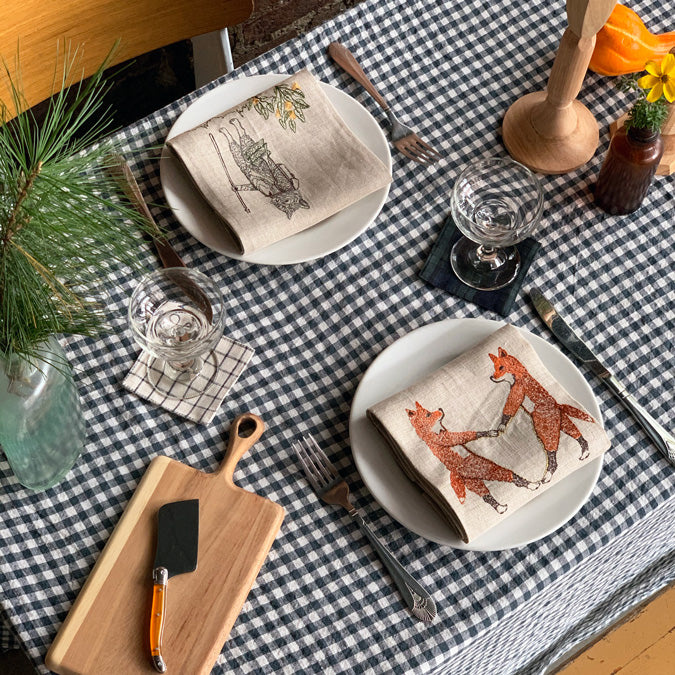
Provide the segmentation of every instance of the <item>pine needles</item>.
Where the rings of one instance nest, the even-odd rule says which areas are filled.
[[[110,126],[110,109],[103,109],[102,99],[107,87],[103,77],[104,64],[86,83],[74,85],[74,98],[67,98],[66,92],[76,60],[76,55],[66,58],[58,93],[51,99],[44,121],[39,125],[30,111],[24,111],[24,102],[20,89],[5,64],[5,75],[9,78],[12,97],[10,104],[0,103],[0,357],[14,353],[35,359],[37,345],[51,334],[69,333],[91,336],[99,332],[105,321],[104,305],[96,296],[106,275],[119,263],[135,265],[139,245],[139,234],[144,225],[140,216],[120,193],[106,170],[116,149],[110,141],[95,142]],[[9,109],[18,115],[10,120]]]

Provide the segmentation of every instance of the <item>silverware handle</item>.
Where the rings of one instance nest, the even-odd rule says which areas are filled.
[[[139,186],[129,166],[122,156],[116,155],[111,158],[111,165],[108,169],[110,173],[136,210],[144,217],[151,227],[154,246],[164,267],[185,267],[185,264],[165,238],[153,217],[145,201]]]
[[[412,577],[401,565],[385,545],[372,530],[363,515],[356,509],[350,513],[356,521],[367,538],[380,557],[391,576],[409,608],[414,615],[426,623],[430,623],[436,615],[436,607],[432,598]]]
[[[168,585],[168,570],[164,567],[158,567],[153,570],[152,578],[153,580],[153,588],[149,642],[151,653],[152,662],[156,670],[161,673],[166,672],[167,667],[162,654],[162,650],[163,632],[165,624],[166,614],[166,593]]]
[[[328,48],[328,54],[342,69],[353,77],[356,81],[360,83],[382,108],[385,111],[389,111],[389,106],[367,76],[354,56],[345,46],[338,42],[332,42]]]
[[[140,188],[128,164],[121,155],[113,155],[109,157],[110,164],[107,168],[109,174],[116,182],[118,186],[125,194],[134,208],[142,215],[150,226],[154,245],[163,267],[168,268],[185,268],[186,266],[184,262],[166,239],[154,219],[145,201]],[[202,310],[208,322],[212,322],[213,312],[209,299],[199,287],[191,281],[176,277],[176,282],[185,292]]]
[[[649,414],[614,376],[612,374],[604,380],[607,385],[631,413],[667,460],[675,466],[675,437],[663,427]]]

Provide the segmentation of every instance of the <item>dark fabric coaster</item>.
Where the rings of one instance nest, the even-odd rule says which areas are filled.
[[[441,231],[420,273],[420,277],[427,282],[452,294],[480,306],[506,316],[510,311],[523,283],[524,279],[531,264],[539,251],[540,245],[537,241],[531,238],[526,239],[516,245],[521,258],[521,264],[518,274],[512,283],[505,287],[494,291],[483,291],[472,288],[461,282],[457,277],[452,269],[450,261],[450,253],[453,245],[462,235],[453,222],[451,215],[448,215]]]

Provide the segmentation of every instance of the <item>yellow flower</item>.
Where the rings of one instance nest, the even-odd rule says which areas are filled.
[[[293,90],[300,90],[300,87],[297,82],[293,82],[292,87]]]
[[[294,111],[291,111],[289,114],[290,119],[296,119],[296,115]]]
[[[651,60],[646,63],[645,68],[648,74],[643,76],[638,80],[638,84],[641,88],[650,90],[646,97],[649,102],[656,102],[663,94],[669,103],[675,101],[675,54],[670,53],[665,56],[660,64]]]
[[[255,97],[253,97],[252,102],[255,106],[256,105],[259,103],[259,98]]]
[[[286,101],[284,104],[285,110],[289,111],[292,110],[293,106],[293,105],[290,101]]]

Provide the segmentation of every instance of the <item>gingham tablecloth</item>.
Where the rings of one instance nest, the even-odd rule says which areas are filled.
[[[445,160],[423,168],[394,153],[394,181],[384,210],[366,232],[342,250],[314,262],[285,267],[264,267],[228,259],[207,249],[184,232],[169,212],[155,212],[183,259],[219,281],[230,303],[228,335],[255,348],[254,358],[210,425],[197,426],[132,396],[120,384],[137,353],[123,317],[133,281],[121,271],[107,290],[114,316],[112,335],[96,340],[69,338],[64,343],[75,367],[88,425],[87,450],[62,485],[35,495],[18,486],[4,459],[0,464],[2,616],[42,673],[44,655],[150,460],[161,453],[204,470],[213,470],[221,458],[230,421],[242,411],[254,411],[267,422],[267,432],[234,473],[238,484],[282,504],[287,514],[282,529],[219,659],[214,673],[289,672],[536,673],[559,654],[675,578],[673,472],[631,417],[587,371],[613,442],[593,495],[574,518],[550,536],[519,549],[493,553],[455,551],[415,536],[386,515],[362,484],[349,450],[348,415],[357,384],[372,360],[396,339],[427,323],[451,317],[500,318],[424,283],[417,277],[448,210],[449,190],[460,167],[471,158],[504,153],[499,126],[507,107],[521,94],[544,88],[565,22],[564,3],[519,3],[371,0],[254,60],[229,77],[311,68],[320,78],[352,94],[384,124],[383,115],[364,91],[330,62],[324,53],[329,42],[339,39],[355,51],[364,68],[426,140],[446,153]],[[542,177],[547,203],[538,237],[543,245],[527,279],[549,293],[602,357],[664,426],[673,426],[672,374],[675,291],[675,219],[672,178],[657,178],[642,208],[632,216],[610,217],[593,207],[591,188],[608,145],[605,133],[596,156],[581,169],[559,177]],[[312,432],[354,487],[355,497],[400,559],[436,597],[440,616],[429,628],[409,618],[378,558],[344,512],[321,506],[306,484],[291,449],[291,441],[302,433]],[[161,144],[176,117],[199,95],[198,91],[121,132],[131,152]],[[611,80],[589,73],[580,96],[604,128],[628,106]],[[133,167],[150,202],[162,202],[157,152],[138,153]],[[656,33],[671,28],[668,3],[640,2],[633,6]],[[522,294],[508,319],[553,342]],[[147,265],[157,264],[148,245]]]

